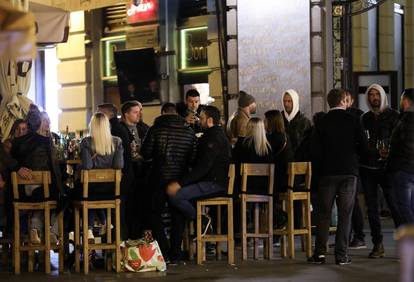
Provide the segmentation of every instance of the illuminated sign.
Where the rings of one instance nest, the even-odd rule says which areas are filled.
[[[127,11],[127,22],[130,24],[134,24],[146,22],[150,21],[154,21],[158,20],[158,1],[156,0],[135,0],[128,4]]]
[[[207,41],[207,27],[198,27],[194,28],[181,29],[180,33],[180,49],[181,69],[187,69],[204,67],[208,66],[208,62],[207,49],[208,46]]]
[[[126,49],[126,35],[118,36],[104,38],[101,39],[101,43],[102,65],[103,69],[102,70],[102,79],[116,79],[117,72],[116,71],[116,67],[114,59],[114,52]]]

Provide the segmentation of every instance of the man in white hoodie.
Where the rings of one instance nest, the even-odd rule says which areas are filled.
[[[362,115],[361,120],[367,143],[361,152],[360,167],[360,177],[365,195],[365,199],[368,211],[368,218],[371,230],[372,239],[374,246],[372,251],[369,255],[369,258],[379,258],[384,256],[383,237],[382,233],[378,207],[379,185],[383,192],[385,199],[390,210],[396,227],[401,224],[401,217],[398,208],[395,190],[393,187],[390,174],[385,169],[385,164],[386,160],[380,155],[380,148],[389,146],[389,144],[392,132],[398,123],[399,117],[399,113],[388,106],[388,100],[384,90],[379,84],[372,84],[366,91],[366,97],[368,106],[370,110]]]
[[[292,147],[292,152],[295,153],[300,144],[304,137],[305,133],[311,126],[311,122],[304,114],[300,112],[299,101],[299,95],[294,89],[290,89],[285,91],[282,97],[282,101],[283,109],[282,114],[284,119],[285,129],[287,133],[291,143]]]

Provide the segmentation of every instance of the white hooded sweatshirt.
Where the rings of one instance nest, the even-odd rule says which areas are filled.
[[[282,104],[284,111],[284,115],[288,122],[289,122],[294,119],[297,114],[299,111],[299,97],[298,93],[294,90],[293,89],[289,89],[289,90],[284,91],[282,97]],[[283,99],[286,94],[287,94],[291,97],[293,102],[293,106],[292,110],[290,114],[288,114],[284,106]]]
[[[388,109],[388,99],[386,94],[385,91],[381,85],[377,84],[371,84],[367,89],[365,93],[367,106],[369,107],[370,111],[373,111],[373,109],[370,103],[369,104],[368,94],[371,89],[373,89],[377,90],[380,94],[381,103],[380,106],[380,112],[383,112],[387,107]]]

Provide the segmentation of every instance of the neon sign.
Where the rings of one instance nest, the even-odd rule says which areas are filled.
[[[127,15],[127,22],[130,24],[145,22],[150,21],[156,21],[158,18],[158,1],[154,0],[142,0],[138,1],[136,0],[128,4]]]

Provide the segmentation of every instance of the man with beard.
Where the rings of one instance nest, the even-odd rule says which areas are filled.
[[[397,204],[396,195],[392,184],[390,175],[385,169],[385,164],[386,160],[380,154],[381,146],[388,146],[389,144],[392,132],[398,123],[399,113],[388,106],[388,101],[384,90],[379,84],[372,84],[366,91],[367,104],[370,110],[362,115],[361,120],[363,129],[365,133],[367,141],[367,145],[362,149],[360,162],[361,166],[360,172],[360,176],[365,195],[365,197],[368,213],[368,218],[371,230],[372,241],[374,245],[373,249],[369,255],[369,258],[380,258],[384,256],[383,237],[381,227],[378,204],[379,192],[379,186],[381,187],[384,197],[391,212],[394,224],[397,228],[401,223],[401,219]]]
[[[191,172],[185,175],[178,180],[170,183],[167,187],[167,193],[169,197],[171,205],[176,208],[187,218],[191,220],[196,219],[196,210],[191,201],[203,197],[215,196],[226,193],[228,172],[231,156],[231,148],[223,129],[220,124],[220,112],[215,106],[206,106],[201,110],[200,117],[200,125],[204,132],[203,136],[198,141],[196,162]],[[180,237],[179,241],[181,244],[183,230],[177,233]]]

